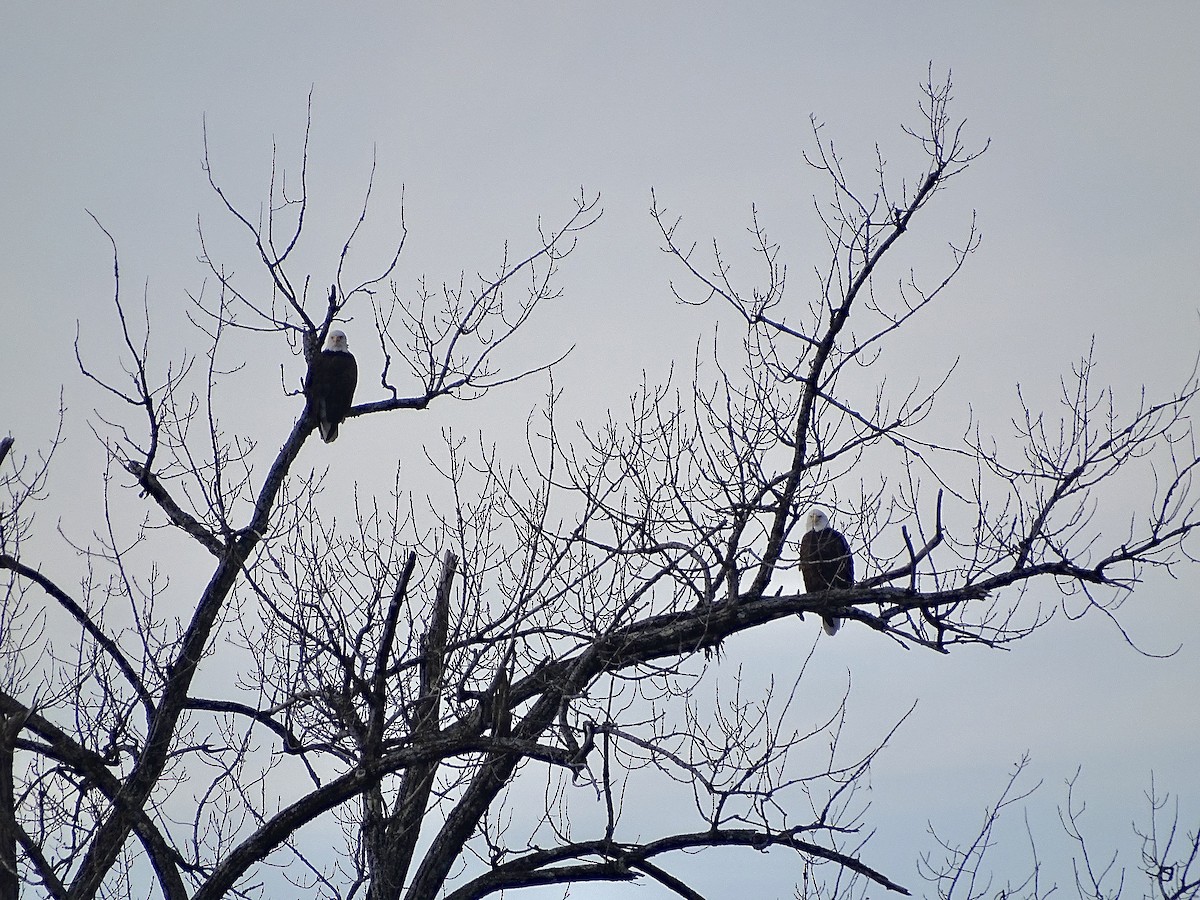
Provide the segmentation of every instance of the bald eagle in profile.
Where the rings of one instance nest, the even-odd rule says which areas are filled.
[[[799,554],[800,564],[806,591],[812,593],[851,588],[854,583],[853,560],[848,543],[843,535],[830,527],[828,516],[821,509],[813,509],[808,515],[806,521],[808,528],[801,541]],[[823,627],[827,634],[834,635],[841,626],[841,618],[832,616],[823,616]]]
[[[304,390],[312,414],[316,419],[323,442],[330,443],[337,439],[339,425],[343,422],[350,409],[357,380],[357,365],[354,357],[349,351],[347,337],[342,330],[329,331],[323,350],[312,358],[305,381]]]

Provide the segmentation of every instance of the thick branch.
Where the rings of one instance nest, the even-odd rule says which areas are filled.
[[[122,792],[127,804],[115,807],[100,826],[81,864],[68,896],[72,900],[84,900],[94,895],[124,844],[136,819],[129,812],[143,807],[163,771],[171,748],[179,718],[186,706],[188,691],[199,662],[202,658],[218,615],[254,547],[266,534],[274,504],[288,471],[313,425],[301,417],[282,447],[259,493],[249,527],[227,546],[213,575],[200,598],[188,628],[169,669],[161,700],[151,719],[142,753],[125,782]]]
[[[141,679],[115,641],[106,635],[79,604],[47,577],[6,554],[0,554],[0,569],[7,569],[37,584],[69,613],[116,664],[144,707],[148,718],[153,718],[155,707],[152,699]]]
[[[166,900],[186,900],[187,896],[179,871],[181,860],[167,844],[163,835],[141,808],[127,802],[122,783],[109,769],[110,761],[81,746],[56,725],[4,693],[0,693],[0,716],[8,717],[9,721],[20,720],[23,728],[36,734],[45,744],[17,740],[18,747],[54,760],[79,773],[98,789],[115,808],[119,808],[133,823],[133,830],[145,848],[154,868]],[[55,879],[53,871],[46,869],[41,875],[51,884]],[[65,887],[57,896],[66,897]]]
[[[383,793],[374,789],[370,793],[363,824],[364,837],[372,879],[369,895],[370,900],[391,900],[398,897],[412,858],[426,813],[439,761],[435,759],[406,768],[392,815],[385,815]],[[411,734],[415,739],[436,734],[439,728],[446,644],[450,621],[449,608],[452,587],[458,564],[458,556],[446,550],[429,624],[423,643],[420,673],[420,692],[416,701]],[[387,671],[387,661],[384,657],[379,673]],[[377,752],[378,747],[367,747],[369,753]]]
[[[220,558],[225,550],[225,544],[197,519],[181,508],[155,475],[140,463],[131,460],[126,462],[125,468],[138,479],[138,483],[157,503],[172,524],[184,531],[196,540],[214,556]]]
[[[798,837],[796,831],[774,832],[751,829],[713,829],[708,831],[674,835],[642,844],[631,844],[601,840],[566,844],[547,850],[538,850],[498,866],[451,893],[446,900],[474,900],[496,892],[541,884],[566,883],[577,880],[579,871],[590,871],[592,880],[630,880],[632,869],[654,868],[657,873],[667,875],[646,861],[665,853],[725,846],[740,846],[762,851],[772,847],[788,848],[803,854],[832,862],[867,878],[886,889],[907,896],[910,891],[852,856]],[[559,865],[591,856],[601,857],[601,862],[591,864]],[[669,886],[686,886],[669,875]]]

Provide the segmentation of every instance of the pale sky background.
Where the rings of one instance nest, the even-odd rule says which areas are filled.
[[[913,120],[927,66],[954,72],[955,115],[968,119],[967,141],[992,147],[922,218],[901,261],[933,276],[976,209],[984,243],[937,310],[910,333],[913,369],[933,377],[958,355],[963,358],[939,409],[955,439],[970,405],[1003,430],[1018,380],[1036,400],[1052,401],[1059,377],[1095,336],[1100,376],[1131,402],[1143,384],[1156,396],[1184,382],[1200,344],[1200,208],[1198,3],[661,3],[331,4],[263,3],[9,5],[0,15],[0,295],[8,338],[0,358],[0,429],[29,454],[51,437],[60,387],[68,407],[67,441],[51,482],[56,513],[71,527],[98,509],[100,452],[86,419],[103,398],[77,374],[72,345],[78,321],[90,358],[113,369],[110,246],[84,211],[92,211],[117,238],[127,298],[148,290],[164,356],[181,340],[184,291],[201,287],[195,219],[200,215],[222,258],[250,272],[243,233],[218,208],[201,171],[203,117],[218,178],[252,211],[266,196],[272,140],[293,167],[312,87],[310,268],[316,285],[329,284],[330,262],[356,215],[375,150],[377,214],[362,247],[365,272],[393,234],[402,184],[410,239],[396,277],[403,287],[493,269],[506,239],[518,250],[529,247],[538,215],[558,222],[580,190],[601,193],[604,216],[562,268],[563,298],[531,334],[550,351],[578,345],[557,376],[572,414],[596,423],[648,374],[657,379],[711,330],[716,312],[675,306],[668,283],[683,276],[662,253],[648,209],[652,186],[692,239],[743,248],[753,202],[790,265],[792,301],[802,303],[809,267],[825,260],[810,201],[827,190],[802,161],[813,113],[869,188],[875,141],[910,181],[920,174],[899,124]],[[913,867],[928,822],[965,839],[1023,752],[1032,754],[1029,816],[1061,887],[1071,895],[1054,809],[1077,765],[1100,850],[1136,849],[1128,828],[1151,778],[1180,795],[1191,827],[1200,822],[1200,605],[1200,569],[1150,578],[1123,609],[1123,622],[1144,649],[1181,652],[1166,661],[1139,656],[1099,617],[1055,622],[1008,652],[908,653],[853,626],[819,649],[808,690],[840,692],[852,678],[850,734],[864,746],[916,698],[920,705],[871,773],[874,839],[863,859],[920,893]],[[517,437],[540,387],[494,395],[479,406],[351,422],[336,446],[339,454],[419,460],[421,443],[447,423]],[[800,869],[781,856],[729,851],[706,875],[713,896],[789,896]],[[751,639],[756,659],[783,674],[808,646],[812,632],[799,624]],[[280,440],[296,412],[278,393],[278,359],[266,361],[264,389],[241,413],[252,421],[267,414]],[[575,897],[670,897],[649,885],[577,889]],[[375,362],[367,320],[351,343],[368,373]],[[1020,813],[1010,819],[1011,858],[1023,859]],[[1111,502],[1134,504],[1147,495],[1133,489]],[[358,399],[376,399],[366,375]],[[1007,849],[993,860],[1003,877]]]

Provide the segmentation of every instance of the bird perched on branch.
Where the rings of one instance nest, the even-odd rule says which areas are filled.
[[[354,357],[349,351],[347,337],[343,331],[335,330],[329,332],[323,349],[311,358],[304,388],[311,413],[317,420],[319,431],[324,442],[331,443],[337,438],[339,425],[343,422],[350,409],[357,380],[357,365]]]
[[[851,588],[854,583],[853,560],[848,543],[842,534],[830,527],[828,515],[820,509],[814,509],[808,513],[806,521],[808,528],[802,539],[799,552],[800,564],[806,591],[810,593]],[[840,627],[842,620],[838,617],[823,615],[823,627],[827,634],[834,635]]]

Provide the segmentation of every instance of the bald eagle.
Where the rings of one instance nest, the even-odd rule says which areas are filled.
[[[357,379],[357,366],[354,356],[349,352],[346,334],[338,329],[329,332],[323,349],[311,359],[305,382],[304,389],[311,413],[316,417],[322,439],[327,443],[333,442],[338,436],[338,428],[350,410]]]
[[[848,543],[843,535],[830,527],[828,516],[821,509],[813,509],[807,516],[808,529],[801,541],[799,557],[806,591],[810,593],[851,588],[854,583],[853,560]],[[841,626],[841,618],[832,616],[823,616],[823,626],[827,634],[834,635]]]

